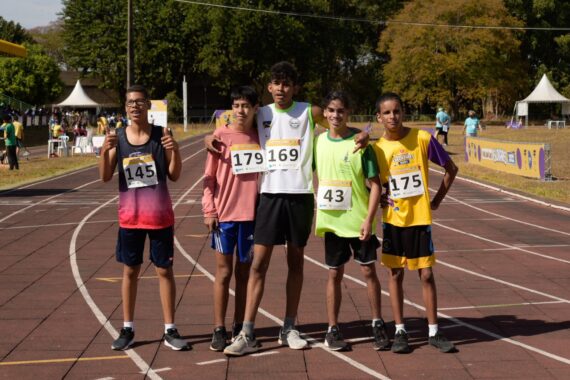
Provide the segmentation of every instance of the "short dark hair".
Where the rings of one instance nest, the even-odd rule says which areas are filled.
[[[2,116],[2,121],[10,122],[12,119],[12,118],[9,114],[5,114],[3,115]]]
[[[388,92],[383,94],[377,99],[376,104],[376,109],[379,113],[381,104],[387,101],[392,100],[397,101],[400,105],[401,108],[403,108],[403,104],[402,100],[399,95],[393,92]]]
[[[237,100],[245,99],[249,102],[251,106],[256,106],[259,102],[258,93],[251,87],[247,86],[240,86],[232,89],[230,96],[232,103]]]
[[[134,92],[139,92],[143,94],[145,99],[149,99],[149,95],[148,91],[145,86],[137,84],[133,85],[131,85],[131,86],[127,88],[126,93],[127,94]]]
[[[350,110],[351,108],[351,102],[350,98],[346,92],[342,91],[332,91],[327,94],[327,96],[323,99],[322,106],[324,108],[325,108],[334,100],[339,100],[343,103],[344,107],[345,108]]]
[[[275,64],[271,67],[271,74],[270,81],[279,80],[288,80],[294,84],[298,84],[298,74],[297,70],[294,65],[286,61],[282,61]]]

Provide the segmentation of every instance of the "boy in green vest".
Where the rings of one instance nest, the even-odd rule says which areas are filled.
[[[326,293],[327,303],[327,313],[329,325],[324,344],[331,350],[345,350],[349,346],[343,339],[338,326],[338,318],[342,296],[341,287],[345,264],[354,256],[354,260],[359,264],[366,281],[372,317],[373,345],[374,350],[388,350],[390,343],[381,314],[381,288],[375,268],[377,257],[376,251],[380,244],[374,233],[376,225],[375,216],[379,203],[381,191],[377,161],[373,149],[369,146],[354,153],[354,140],[357,132],[347,125],[350,107],[349,98],[342,92],[332,92],[324,100],[324,115],[330,127],[328,132],[320,134],[316,139],[314,157],[319,184],[317,200],[316,235],[325,238],[325,261],[329,269]],[[366,185],[367,180],[370,186],[370,191]]]

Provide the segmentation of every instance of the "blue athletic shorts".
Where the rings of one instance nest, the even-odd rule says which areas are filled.
[[[220,222],[217,230],[212,233],[212,239],[211,248],[225,255],[232,255],[237,248],[237,255],[240,263],[251,263],[253,256],[253,245],[254,243],[253,236],[255,225],[254,221],[243,221],[241,222]]]
[[[174,235],[173,226],[162,229],[137,229],[119,228],[116,250],[116,260],[128,266],[136,266],[142,264],[146,236],[149,235],[150,245],[150,259],[156,267],[167,268],[173,266],[173,259],[174,249],[173,245]]]

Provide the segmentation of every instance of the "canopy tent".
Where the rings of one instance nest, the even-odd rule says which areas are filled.
[[[570,100],[562,95],[553,87],[545,73],[543,75],[540,81],[533,91],[523,100],[516,102],[515,106],[517,117],[525,116],[525,125],[528,125],[528,103],[558,103],[562,104],[562,115],[570,115]]]
[[[86,108],[99,107],[100,105],[96,102],[91,99],[85,92],[79,80],[78,79],[74,88],[68,97],[56,106],[61,107],[77,107]]]

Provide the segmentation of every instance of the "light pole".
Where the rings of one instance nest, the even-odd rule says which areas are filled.
[[[134,78],[134,54],[132,44],[132,25],[133,21],[132,6],[132,0],[128,0],[128,8],[127,21],[128,25],[127,36],[127,73],[126,88],[130,87]]]

